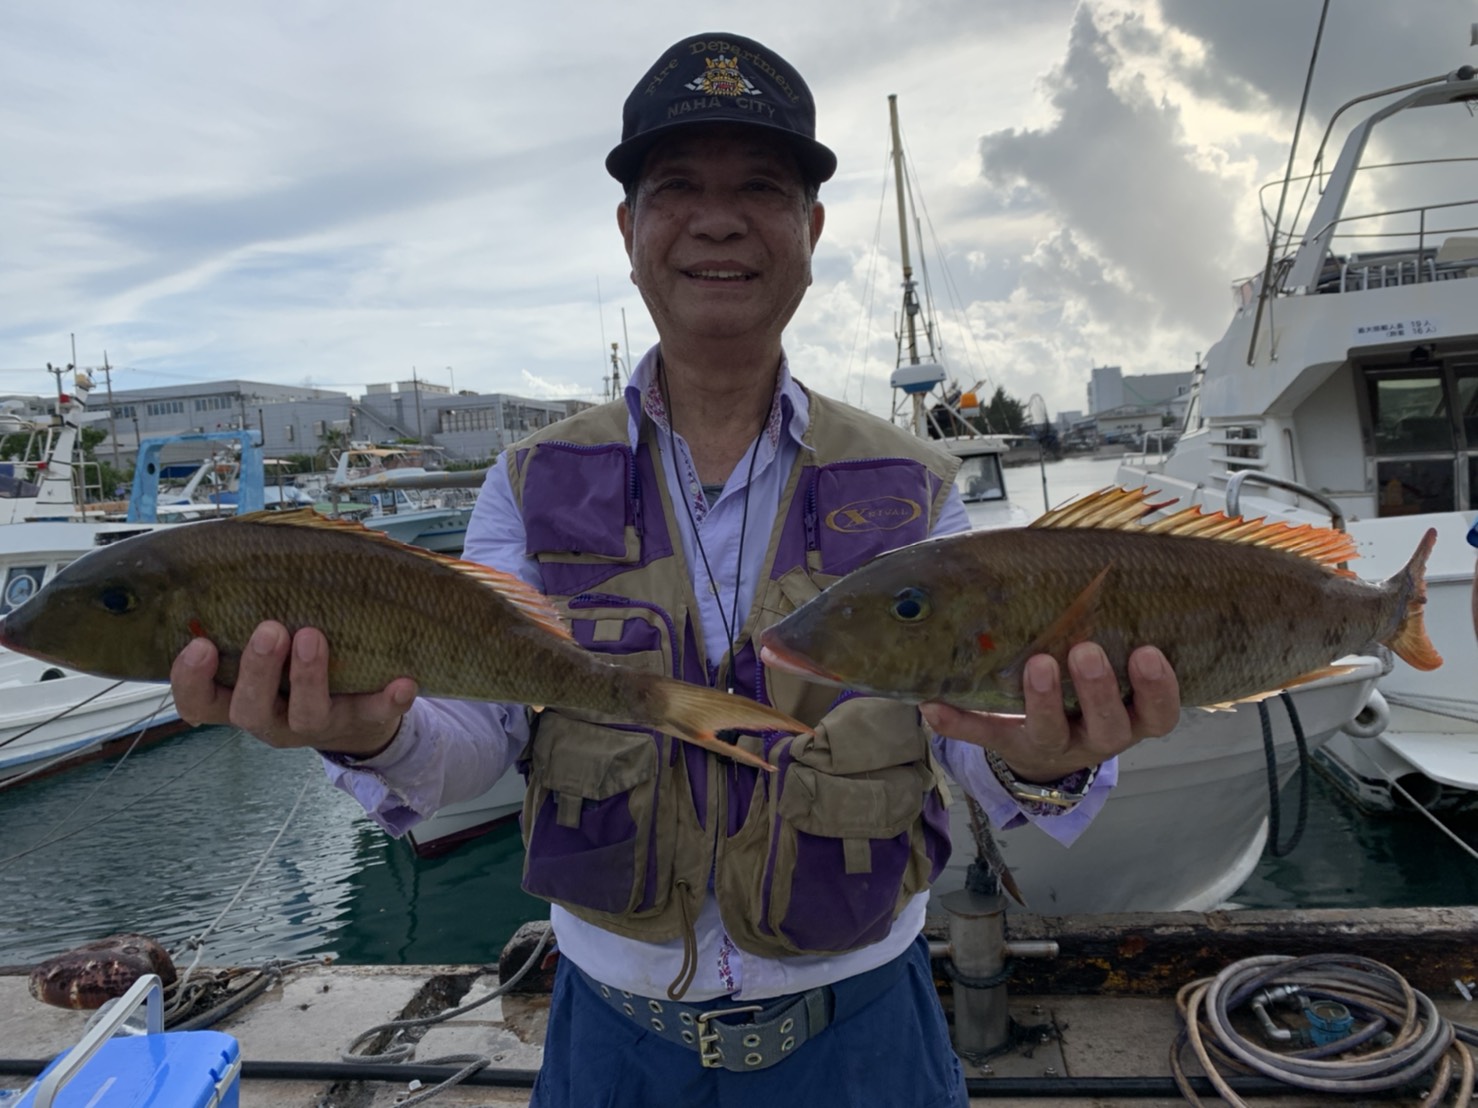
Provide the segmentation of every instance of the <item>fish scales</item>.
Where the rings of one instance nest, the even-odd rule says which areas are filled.
[[[168,545],[171,561],[156,570],[163,578],[200,572],[192,567],[209,565],[212,584],[169,592],[158,659],[172,659],[189,640],[194,620],[219,644],[245,644],[265,611],[292,630],[312,626],[324,631],[330,645],[330,691],[337,693],[375,692],[396,678],[414,673],[426,694],[481,700],[531,699],[534,703],[559,703],[573,694],[560,683],[584,682],[574,695],[585,704],[616,712],[624,707],[612,679],[620,675],[567,639],[557,638],[522,616],[508,600],[469,575],[396,544],[357,541],[337,531],[280,526],[245,528],[218,537],[205,527]],[[222,661],[233,666],[241,650],[227,647]],[[497,651],[477,650],[474,643],[498,642]],[[234,668],[226,669],[222,683],[234,683]]]
[[[181,525],[141,535],[90,553],[59,572],[35,597],[0,621],[0,644],[81,671],[126,680],[167,681],[175,658],[194,636],[208,637],[219,652],[218,682],[235,685],[242,653],[260,622],[274,619],[293,631],[311,626],[323,632],[329,644],[329,688],[332,693],[375,693],[400,676],[414,679],[424,695],[568,709],[602,720],[650,727],[767,770],[760,739],[720,739],[719,731],[809,733],[807,726],[755,700],[620,666],[579,646],[550,600],[508,574],[401,544],[357,524],[326,519],[310,509],[294,512],[263,512],[212,523]]]
[[[1102,645],[1127,697],[1127,657],[1140,645],[1162,649],[1179,678],[1182,704],[1214,707],[1254,698],[1330,673],[1333,660],[1383,642],[1414,666],[1430,670],[1442,662],[1425,635],[1423,572],[1436,532],[1427,532],[1407,568],[1383,583],[1365,582],[1335,565],[1354,553],[1348,535],[1323,529],[1232,518],[1191,508],[1146,526],[1136,521],[1157,508],[1142,490],[1106,490],[1044,516],[1032,527],[973,532],[934,539],[882,555],[835,583],[762,634],[762,659],[772,666],[857,691],[915,701],[939,700],[963,708],[1020,711],[1025,660],[1037,652],[1064,661],[1072,644],[1090,640]],[[1070,683],[1063,689],[1069,708],[1077,705]]]
[[[989,631],[997,651],[974,651],[968,683],[983,694],[952,701],[963,707],[1019,707],[1019,681],[1006,688],[991,688],[993,674],[1044,630],[1043,613],[1065,612],[1107,566],[1086,636],[1104,647],[1127,695],[1127,656],[1140,644],[1160,647],[1179,677],[1182,701],[1189,705],[1222,703],[1257,693],[1367,645],[1394,620],[1398,598],[1367,582],[1334,576],[1300,555],[1201,539],[1095,530],[1025,531],[982,534],[977,542],[942,551],[938,564],[962,597],[985,581],[1005,603],[991,609]]]

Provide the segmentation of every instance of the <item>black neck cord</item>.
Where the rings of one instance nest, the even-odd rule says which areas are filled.
[[[737,610],[742,575],[744,542],[747,530],[748,507],[752,482],[759,446],[759,433],[752,445],[745,486],[736,565],[736,576],[731,616],[725,617],[717,586],[686,490],[682,476],[677,467],[673,408],[669,390],[666,385],[665,371],[659,370],[659,379],[666,409],[669,450],[673,470],[697,547],[712,591],[716,599],[728,646],[729,663],[727,677],[727,692],[735,692],[735,636],[738,629]]]

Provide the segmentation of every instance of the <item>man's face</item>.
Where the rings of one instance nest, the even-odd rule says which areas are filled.
[[[617,215],[636,282],[664,341],[761,339],[777,341],[811,282],[810,259],[825,217],[820,203],[808,203],[796,158],[782,140],[742,125],[689,129],[660,143],[649,153],[636,188],[634,209],[623,203]]]

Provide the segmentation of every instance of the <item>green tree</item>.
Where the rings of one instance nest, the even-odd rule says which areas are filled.
[[[335,463],[335,454],[345,449],[349,444],[350,439],[348,431],[340,428],[330,428],[321,436],[321,444],[317,453],[317,457],[322,463],[325,471],[332,470]]]
[[[983,408],[981,418],[993,433],[1022,434],[1028,431],[1025,408],[1022,402],[1007,394],[1002,386],[998,386],[988,404]]]
[[[132,479],[133,467],[123,468],[114,466],[108,458],[97,458],[96,450],[108,437],[108,432],[99,427],[85,426],[79,429],[79,443],[85,463],[93,463],[97,466],[98,480],[104,498],[111,498],[114,488],[130,486]]]

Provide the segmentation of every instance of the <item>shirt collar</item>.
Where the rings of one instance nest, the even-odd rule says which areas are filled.
[[[633,451],[638,447],[642,416],[650,418],[659,430],[665,432],[669,427],[664,399],[658,384],[659,344],[650,348],[638,362],[624,391],[628,412],[628,437]],[[777,450],[782,432],[803,448],[810,449],[803,440],[809,425],[809,395],[791,375],[787,358],[782,350],[776,389],[764,431],[773,450]]]

